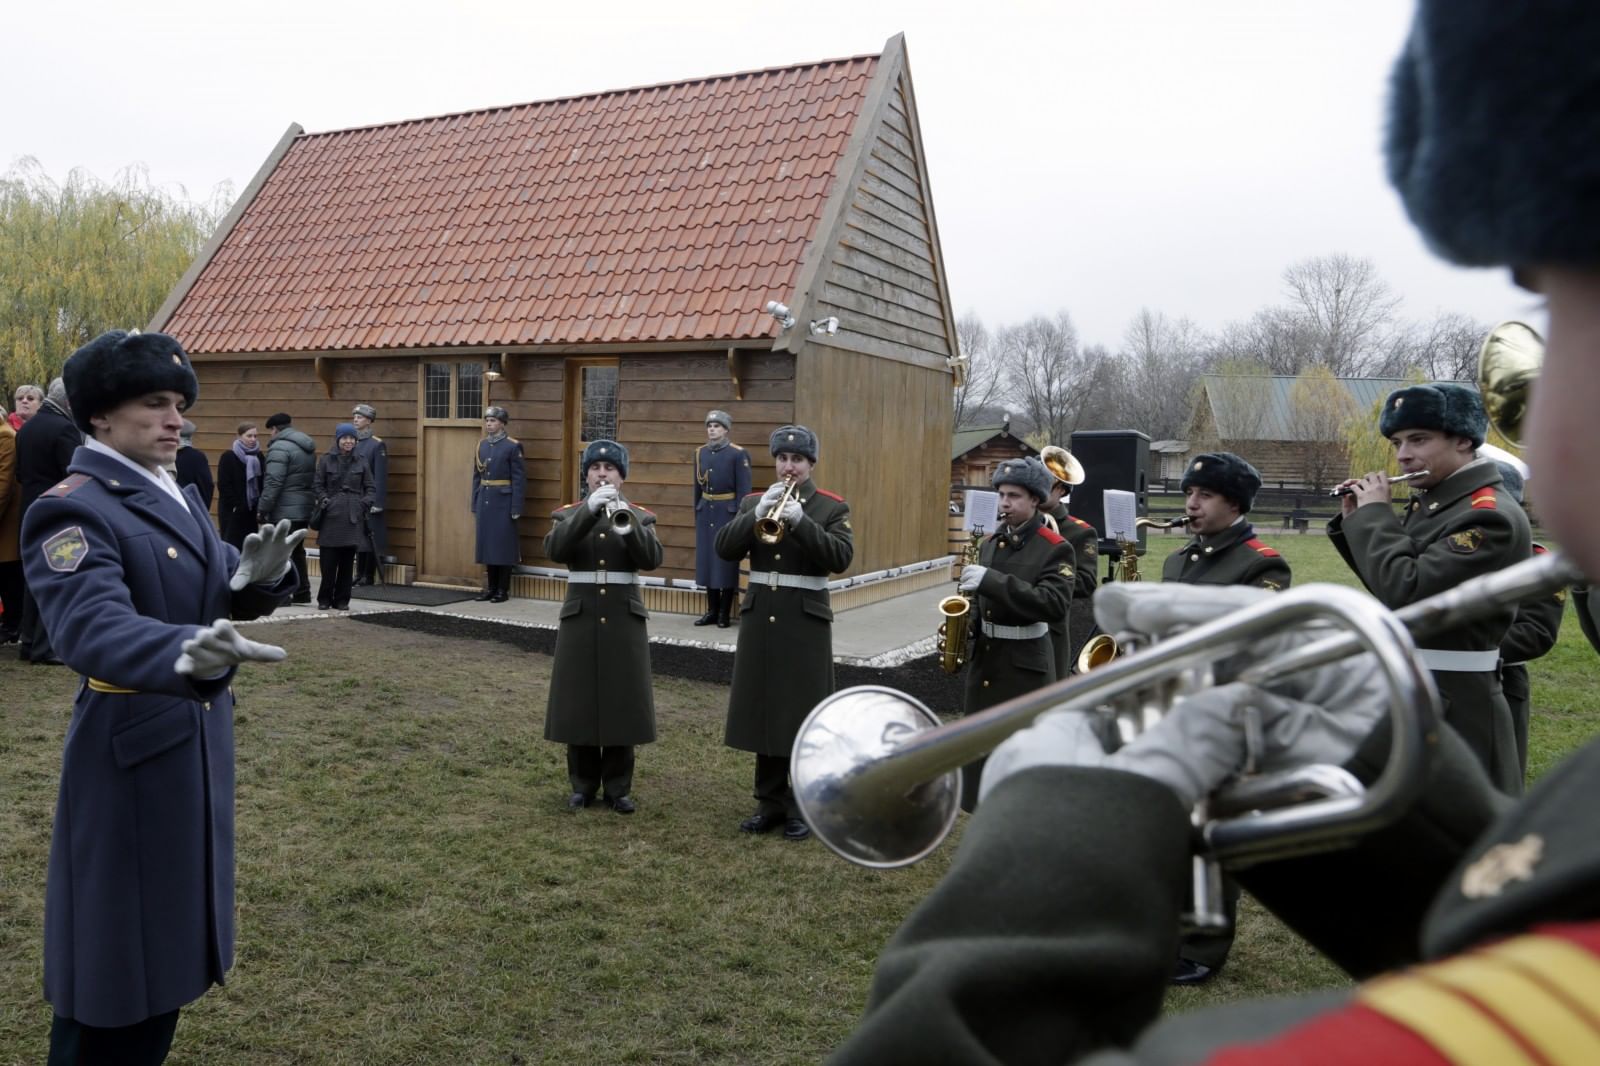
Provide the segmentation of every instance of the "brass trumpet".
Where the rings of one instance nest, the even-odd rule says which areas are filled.
[[[798,488],[798,481],[793,478],[785,478],[786,490],[764,517],[758,517],[755,524],[755,534],[763,544],[772,545],[779,543],[786,536],[787,529],[780,516],[786,505],[795,498]]]
[[[629,504],[619,497],[606,504],[604,509],[605,515],[611,526],[613,532],[619,535],[625,535],[632,532],[634,520]]]

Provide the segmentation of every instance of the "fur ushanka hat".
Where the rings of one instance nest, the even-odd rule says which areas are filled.
[[[126,401],[156,391],[174,391],[184,396],[185,408],[193,407],[198,395],[198,383],[187,354],[173,337],[162,333],[114,330],[104,333],[75,351],[67,360],[61,373],[74,421],[82,432],[92,435],[91,418],[114,408]]]
[[[1425,429],[1468,438],[1476,449],[1484,443],[1487,430],[1487,418],[1481,398],[1475,390],[1451,382],[1412,386],[1392,392],[1385,401],[1379,424],[1380,432],[1386,439],[1406,429]]]

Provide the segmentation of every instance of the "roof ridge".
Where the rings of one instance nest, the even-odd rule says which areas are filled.
[[[475,108],[418,117],[301,133],[296,140],[307,140],[343,134],[406,126],[435,121],[554,104],[624,95],[632,93],[799,70],[846,64],[867,60],[882,59],[882,52],[877,52],[751,69],[727,73],[677,79],[613,89],[592,91],[548,98]]]

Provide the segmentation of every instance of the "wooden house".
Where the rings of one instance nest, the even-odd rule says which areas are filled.
[[[944,552],[947,485],[926,455],[951,436],[955,333],[904,39],[891,38],[882,53],[323,133],[291,126],[152,323],[186,345],[201,381],[196,444],[214,455],[230,443],[235,423],[285,410],[324,447],[357,401],[374,404],[391,457],[388,518],[394,579],[475,583],[469,477],[485,405],[505,405],[525,450],[529,480],[517,594],[559,596],[562,582],[541,551],[551,512],[578,495],[578,459],[588,439],[614,437],[632,450],[627,496],[658,513],[669,587],[693,584],[692,462],[709,408],[725,408],[735,420],[733,439],[751,451],[758,488],[774,479],[769,432],[788,421],[811,426],[823,442],[816,483],[850,500],[857,545],[851,574],[894,578],[909,590]],[[697,611],[695,597],[654,592],[652,606]],[[765,309],[771,300],[790,309],[787,326]]]
[[[1019,437],[1011,435],[1009,421],[1000,424],[970,427],[955,433],[952,438],[951,483],[952,498],[958,498],[962,490],[970,488],[990,489],[992,477],[997,466],[1005,460],[1039,455],[1038,450]]]

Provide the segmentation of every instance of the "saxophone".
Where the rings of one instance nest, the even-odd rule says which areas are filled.
[[[965,664],[970,640],[973,600],[966,595],[956,594],[944,598],[937,604],[942,620],[937,632],[937,648],[940,654],[940,664],[945,673],[956,674]],[[977,564],[982,537],[982,529],[974,529],[961,559],[963,566]]]

